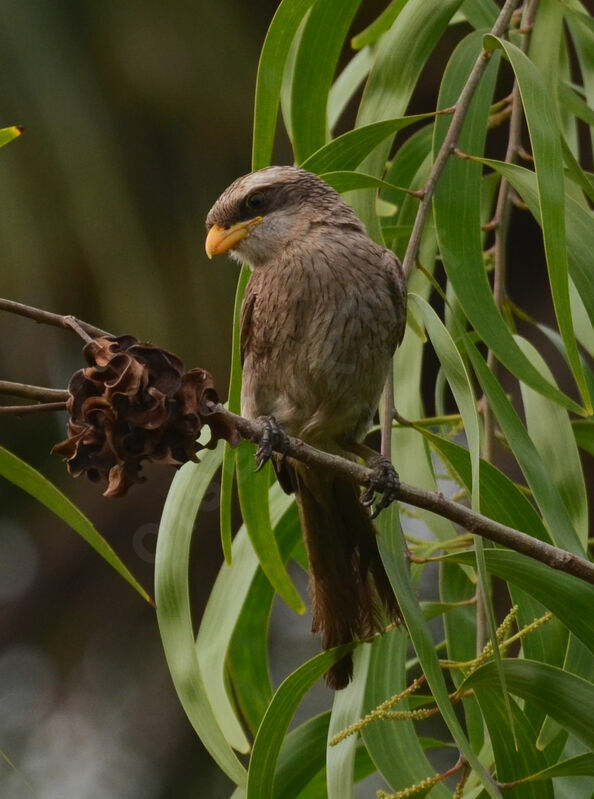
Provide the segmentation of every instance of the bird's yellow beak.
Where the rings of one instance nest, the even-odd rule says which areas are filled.
[[[225,228],[217,224],[213,225],[209,231],[206,239],[205,246],[206,254],[210,260],[212,256],[226,252],[248,236],[251,228],[262,221],[262,217],[259,216],[254,218],[236,223],[228,228]]]

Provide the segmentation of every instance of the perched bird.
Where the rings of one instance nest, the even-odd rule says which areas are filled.
[[[357,217],[336,191],[318,177],[301,169],[287,166],[273,166],[240,177],[223,192],[208,214],[206,248],[209,257],[226,251],[252,269],[241,312],[241,350],[243,369],[241,412],[246,418],[268,417],[272,439],[284,433],[297,437],[318,448],[353,459],[362,457],[378,470],[378,483],[388,490],[379,506],[386,505],[398,478],[392,466],[362,443],[371,425],[394,351],[404,334],[406,311],[406,286],[400,264],[394,254],[371,240]],[[359,487],[349,480],[274,454],[273,461],[280,483],[287,492],[295,492],[310,564],[310,591],[313,609],[313,631],[321,631],[325,649],[383,630],[386,616],[397,619],[398,607],[382,563],[368,507],[373,499],[373,489],[361,497]],[[353,673],[350,654],[330,670],[325,679],[332,688],[346,687]],[[261,462],[270,454],[269,435],[257,454]]]

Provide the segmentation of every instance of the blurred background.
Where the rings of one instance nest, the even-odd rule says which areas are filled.
[[[229,260],[208,261],[204,253],[204,219],[211,204],[234,178],[250,170],[253,97],[258,55],[277,0],[208,2],[115,0],[3,1],[0,16],[0,126],[23,125],[23,136],[0,151],[0,296],[61,313],[70,313],[116,334],[129,333],[179,354],[188,368],[199,365],[210,370],[224,399],[228,380],[233,297],[238,270]],[[68,528],[21,491],[0,480],[0,796],[12,799],[176,799],[229,796],[231,789],[202,748],[178,704],[166,669],[153,611]],[[65,415],[0,418],[0,443],[42,471],[84,510],[151,594],[155,534],[173,471],[146,467],[147,483],[135,486],[126,498],[106,500],[96,485],[69,478],[60,460],[48,452],[65,434]],[[81,342],[72,334],[0,312],[0,378],[62,388],[81,363]],[[199,516],[193,565],[196,620],[200,615],[221,561],[215,500]],[[274,682],[320,648],[307,632],[310,622],[279,606],[274,618],[273,641],[283,634],[283,651],[293,651],[294,663],[273,662]],[[537,232],[528,220],[515,252],[520,268],[511,270],[518,302],[549,303],[534,291],[535,264],[541,264]],[[413,110],[431,110],[443,67],[438,57],[427,66],[422,94],[415,98]],[[352,29],[359,32],[386,4],[377,0],[364,3]],[[291,162],[290,148],[281,136],[276,161]],[[321,688],[312,701],[328,706],[330,698]],[[460,37],[467,29],[459,25],[450,35]]]

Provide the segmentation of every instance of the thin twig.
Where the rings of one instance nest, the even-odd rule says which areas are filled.
[[[48,412],[62,411],[66,410],[66,401],[60,402],[42,403],[26,405],[6,406],[0,406],[0,416],[10,415],[13,416],[20,416]]]
[[[412,232],[403,262],[404,275],[408,278],[415,264],[427,216],[429,212],[432,198],[436,185],[449,157],[456,147],[469,107],[475,91],[491,57],[486,51],[482,50],[456,103],[455,110],[448,131],[434,162],[427,180],[423,188],[423,198],[419,205]],[[519,0],[506,0],[504,5],[491,31],[493,36],[500,36],[507,30],[513,11]]]
[[[431,492],[401,482],[398,491],[398,500],[434,513],[462,526],[469,532],[483,537],[544,563],[552,568],[568,573],[594,585],[594,564],[574,554],[558,548],[515,529],[499,523],[445,497],[440,493]],[[285,454],[306,464],[322,468],[349,478],[360,485],[368,486],[377,475],[374,470],[344,458],[316,449],[297,438],[289,437],[287,447],[281,448]],[[258,420],[249,420],[232,413],[221,404],[210,404],[212,410],[225,415],[234,423],[242,438],[252,442],[259,442],[266,428],[263,422]]]
[[[0,311],[4,311],[29,318],[39,323],[46,324],[63,328],[73,329],[72,320],[75,318],[70,315],[61,315],[53,313],[20,303],[2,298],[0,298]],[[94,337],[107,335],[111,335],[103,330],[80,320],[75,320],[84,331]]]
[[[60,389],[55,389],[25,384],[4,380],[0,380],[0,394],[5,394],[11,396],[20,397],[47,402],[58,401],[66,401],[69,396],[68,391]]]

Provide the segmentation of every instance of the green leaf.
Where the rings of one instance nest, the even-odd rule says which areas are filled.
[[[96,529],[92,523],[63,493],[41,474],[28,464],[4,448],[0,446],[0,475],[32,496],[62,520],[76,532],[122,577],[147,601],[152,604],[151,598],[123,563],[108,543]]]
[[[594,752],[588,752],[564,760],[529,776],[524,778],[524,781],[536,781],[558,777],[569,776],[594,776]]]
[[[235,294],[233,332],[229,395],[227,406],[233,413],[240,413],[240,401],[242,374],[240,347],[240,320],[241,306],[246,287],[250,276],[249,267],[243,266],[239,276]],[[226,444],[224,454],[221,481],[220,511],[221,542],[226,564],[231,565],[232,519],[232,494],[236,455],[236,451]]]
[[[353,37],[351,44],[354,50],[359,50],[365,47],[376,43],[379,38],[392,26],[407,1],[408,0],[392,0],[376,19],[362,31]]]
[[[399,721],[379,720],[366,726],[362,731],[363,740],[370,754],[384,778],[393,790],[402,790],[433,775],[434,771],[423,750],[412,721],[406,720]],[[406,658],[409,641],[406,630],[402,627],[391,630],[375,640],[372,645],[364,708],[364,713],[369,713],[389,697],[399,693],[407,687]],[[445,799],[449,794],[443,785],[433,788],[434,799]],[[409,701],[405,698],[395,709],[409,710]]]
[[[305,663],[283,681],[277,690],[266,712],[255,739],[248,774],[247,799],[273,799],[274,795],[273,786],[277,763],[283,740],[291,720],[302,698],[318,679],[333,665],[353,649],[354,644],[347,644],[322,653]]]
[[[278,7],[269,28],[261,51],[257,74],[254,113],[252,169],[257,170],[270,164],[272,156],[284,69],[291,43],[306,13],[313,4],[314,0],[283,0]]]
[[[373,63],[373,54],[371,48],[364,48],[349,61],[332,86],[329,93],[327,106],[328,128],[332,131],[355,93],[366,77]]]
[[[397,191],[402,189],[378,178],[358,172],[352,171],[337,171],[320,174],[320,177],[337,191],[341,193],[358,189],[367,188],[387,189]]]
[[[594,587],[578,578],[552,568],[519,553],[505,550],[490,549],[485,552],[487,569],[492,574],[516,585],[536,599],[553,613],[589,649],[594,653],[594,615],[591,610],[594,605]],[[446,560],[472,565],[473,553],[465,552],[446,556]]]
[[[537,390],[578,413],[582,413],[580,406],[545,380],[519,349],[497,307],[485,272],[482,253],[482,237],[479,199],[481,190],[482,167],[471,160],[450,158],[442,174],[434,196],[434,213],[440,250],[448,277],[465,314],[483,340],[499,359],[512,373]],[[482,154],[484,145],[497,64],[497,59],[491,61],[473,99],[459,139],[459,148],[469,154]],[[455,102],[482,47],[483,36],[475,31],[459,44],[447,67],[442,81],[438,103],[440,108],[448,107]],[[449,126],[449,120],[437,117],[435,124],[434,153],[438,153]]]
[[[391,505],[378,518],[377,526],[380,533],[378,542],[383,563],[398,600],[400,608],[420,664],[439,710],[455,742],[470,765],[476,772],[488,795],[496,799],[500,799],[501,795],[492,782],[487,772],[470,745],[461,727],[449,698],[444,676],[439,664],[431,634],[413,589],[404,553],[404,543],[397,510]]]
[[[578,446],[594,457],[594,421],[590,420],[574,420],[572,423],[573,430]]]
[[[538,188],[544,244],[552,296],[560,332],[564,342],[573,374],[588,413],[592,414],[592,404],[581,363],[573,330],[569,293],[564,204],[565,196],[562,152],[558,124],[549,96],[537,69],[522,51],[510,42],[489,35],[484,39],[487,49],[498,48],[504,52],[514,71],[522,102],[531,142]]]
[[[376,148],[384,140],[392,137],[399,131],[417,122],[435,117],[435,113],[428,113],[404,117],[400,117],[373,123],[347,132],[333,140],[305,159],[301,166],[306,170],[319,174],[337,171],[355,170],[370,152]]]
[[[498,695],[498,689],[487,688],[477,685],[474,689],[487,726],[495,757],[497,778],[498,782],[508,782],[521,778],[545,767],[546,761],[544,754],[538,750],[535,744],[534,730],[526,716],[514,701],[511,702],[515,735],[512,734],[505,711]],[[548,781],[537,786],[525,785],[515,788],[513,793],[514,799],[555,799],[552,784]],[[517,745],[513,744],[517,739]]]
[[[295,160],[299,163],[327,143],[328,136],[327,123],[327,98],[343,43],[361,0],[324,0],[313,5],[302,34],[294,71],[291,110],[292,138]]]
[[[289,733],[283,741],[278,760],[278,764],[274,784],[274,799],[294,799],[299,793],[316,775],[324,767],[326,746],[330,717],[330,710],[308,720]]]
[[[590,748],[594,748],[594,727],[591,722],[594,717],[594,685],[579,677],[547,664],[527,660],[505,659],[503,663],[510,692],[535,705],[545,712]],[[477,669],[463,683],[464,688],[497,688],[497,674],[493,663],[487,663]]]
[[[261,565],[266,575],[277,592],[289,606],[299,613],[305,613],[305,607],[282,561],[272,528],[268,500],[268,492],[270,469],[269,463],[259,474],[255,472],[253,445],[242,441],[237,451],[237,482],[241,509],[244,522]]]
[[[556,486],[563,500],[575,529],[585,550],[587,546],[589,525],[587,493],[580,458],[567,411],[522,383],[520,384],[528,434],[533,442],[543,462],[547,464],[551,479]],[[554,382],[553,376],[544,360],[533,345],[523,338],[516,336],[517,342],[526,355],[550,382]]]
[[[353,654],[354,668],[354,677],[345,689],[335,692],[328,734],[329,740],[351,724],[357,722],[362,716],[363,703],[367,679],[371,646],[365,645],[357,648]],[[326,763],[328,799],[354,799],[354,782],[353,778],[355,758],[357,746],[357,736],[352,735],[333,746],[327,748]]]
[[[588,313],[590,321],[594,326],[594,271],[591,267],[591,254],[594,250],[594,228],[592,215],[572,198],[566,196],[566,226],[570,273]],[[496,170],[505,177],[522,198],[537,221],[542,225],[535,173],[522,167],[489,159],[479,159],[484,163]]]
[[[268,626],[275,592],[262,570],[259,566],[255,571],[251,585],[236,623],[227,656],[227,667],[233,683],[233,693],[248,725],[255,734],[273,694],[269,671],[268,656]],[[282,492],[281,487],[277,484],[270,489],[272,522],[282,558],[285,562],[301,538],[301,530],[296,507],[292,499]],[[222,601],[232,605],[237,604],[236,587],[231,579],[227,585],[227,592]],[[250,570],[258,565],[255,553],[250,559]],[[224,662],[220,662],[218,667],[224,670]],[[243,527],[238,536],[245,532]]]
[[[468,21],[474,28],[479,29],[484,28],[491,29],[499,13],[499,9],[493,0],[465,0],[461,10],[468,20]]]
[[[464,343],[474,370],[496,418],[520,466],[536,502],[542,513],[553,540],[557,546],[579,555],[583,557],[583,549],[561,497],[525,428],[502,388],[494,377],[476,348],[471,342],[468,336],[464,334]]]
[[[452,16],[461,5],[461,0],[443,0],[434,6],[428,15],[426,0],[408,0],[394,24],[386,32],[378,43],[376,58],[363,94],[356,122],[358,128],[392,117],[398,117],[404,114],[423,68],[448,25]],[[381,241],[381,233],[375,212],[373,192],[363,191],[353,195],[351,202],[355,211],[366,226],[369,233],[376,241]],[[386,141],[376,148],[372,154],[362,163],[362,172],[380,177],[384,172],[390,149],[390,142]]]
[[[208,751],[224,773],[240,787],[246,784],[246,771],[233,752],[221,729],[209,700],[196,653],[189,590],[189,553],[196,514],[207,489],[222,460],[222,447],[220,442],[217,449],[205,452],[199,464],[187,463],[175,474],[163,511],[157,542],[155,566],[155,591],[158,623],[165,655],[174,685],[184,711]]]
[[[519,529],[541,540],[551,542],[550,536],[538,514],[529,500],[505,474],[487,461],[482,460],[480,485],[482,510],[488,517],[505,525]],[[471,468],[468,450],[449,440],[420,427],[417,428],[455,472],[463,486],[470,491],[471,483]]]
[[[0,129],[0,147],[4,146],[22,134],[22,128],[18,126],[13,126],[9,127]]]

